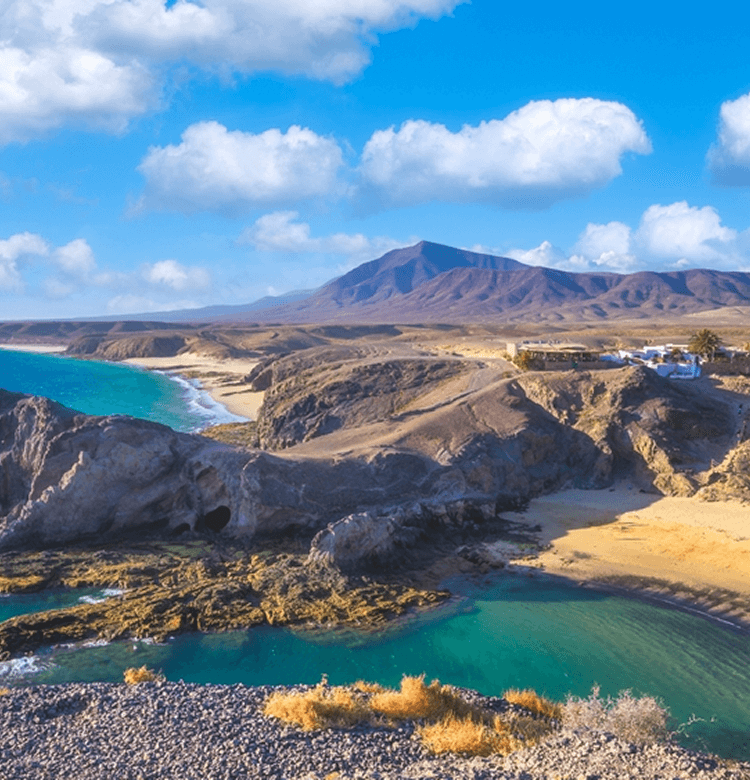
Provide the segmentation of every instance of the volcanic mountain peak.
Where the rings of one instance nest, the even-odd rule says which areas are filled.
[[[381,257],[361,265],[321,288],[310,300],[322,301],[327,300],[341,306],[363,303],[372,304],[408,294],[426,282],[444,273],[457,268],[508,270],[521,270],[529,267],[513,259],[478,253],[426,241],[422,241],[412,246],[390,251]]]
[[[493,322],[574,321],[692,315],[699,312],[750,305],[750,273],[703,269],[663,272],[643,270],[629,275],[602,271],[580,273],[529,265],[510,258],[474,252],[422,240],[415,245],[390,251],[345,273],[315,291],[294,293],[241,306],[221,307],[165,313],[164,321],[196,322],[200,321],[300,323],[360,323]]]

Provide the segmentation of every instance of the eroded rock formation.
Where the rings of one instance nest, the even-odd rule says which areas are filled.
[[[505,377],[496,369],[459,360],[385,361],[397,373],[379,372],[372,353],[328,364],[318,377],[314,371],[315,349],[305,359],[280,359],[262,367],[270,388],[258,425],[277,452],[233,447],[201,436],[177,433],[162,425],[120,416],[90,418],[45,399],[0,391],[0,591],[13,592],[59,586],[101,585],[128,589],[124,597],[6,621],[0,628],[0,659],[47,643],[95,637],[165,636],[187,630],[219,630],[262,623],[377,623],[414,607],[434,604],[446,595],[412,588],[398,573],[432,570],[421,581],[430,589],[451,572],[425,560],[431,549],[453,566],[502,567],[515,555],[503,540],[502,512],[535,496],[569,486],[601,488],[622,476],[646,491],[711,498],[748,497],[748,445],[731,397],[708,385],[681,385],[640,367],[598,372],[534,373]],[[156,546],[125,560],[114,552],[119,539],[156,538]],[[164,548],[165,540],[214,539],[197,555]],[[50,549],[79,542],[90,545],[82,555]],[[402,396],[394,383],[396,375],[406,383]],[[379,583],[366,577],[377,571]]]
[[[342,427],[325,432],[320,429],[321,412],[334,392],[328,376],[320,380],[324,390],[318,398],[314,380],[302,371],[294,375],[307,389],[310,401],[306,407],[286,402],[299,394],[292,376],[285,380],[287,390],[270,396],[258,426],[281,419],[285,438],[275,440],[283,453],[237,449],[196,435],[180,434],[162,425],[124,417],[85,417],[45,399],[0,392],[0,548],[48,546],[85,538],[102,540],[141,528],[173,534],[183,531],[210,531],[245,539],[303,529],[310,537],[328,526],[316,549],[342,561],[342,540],[359,528],[358,555],[376,557],[391,543],[408,544],[409,527],[423,528],[462,505],[481,522],[505,508],[568,485],[589,488],[604,487],[617,477],[631,478],[642,490],[688,496],[705,487],[712,461],[724,464],[712,479],[743,490],[744,451],[736,450],[736,422],[728,405],[694,387],[666,380],[643,368],[595,372],[537,373],[491,381],[474,389],[458,364],[436,362],[432,371],[411,365],[414,396],[395,409],[391,391],[380,407],[378,382],[391,389],[390,374],[369,370],[370,386],[339,382],[334,405]],[[434,389],[452,382],[451,391],[441,396]],[[417,382],[421,370],[430,381]]]

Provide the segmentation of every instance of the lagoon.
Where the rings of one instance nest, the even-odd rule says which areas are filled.
[[[682,743],[730,757],[750,758],[750,634],[681,610],[656,606],[648,602],[578,587],[547,577],[495,575],[480,582],[455,581],[448,584],[458,596],[448,605],[402,622],[382,632],[294,630],[265,627],[216,635],[184,634],[163,645],[129,641],[103,646],[57,649],[16,664],[0,664],[0,684],[46,683],[74,681],[120,681],[125,667],[144,665],[160,669],[169,680],[205,683],[286,684],[318,682],[325,673],[332,685],[367,679],[395,687],[403,674],[421,674],[497,696],[510,687],[531,688],[561,701],[569,694],[586,697],[596,683],[607,696],[625,689],[660,697],[672,712],[676,726],[698,718],[679,739]]]

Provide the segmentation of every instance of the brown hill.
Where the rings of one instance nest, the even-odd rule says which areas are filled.
[[[532,267],[509,258],[480,254],[423,241],[412,247],[396,250],[358,267],[300,301],[229,316],[225,320],[247,320],[286,323],[321,322],[540,322],[662,318],[750,304],[750,274],[703,269],[658,273],[646,271],[626,275],[613,273],[576,273],[542,267]]]

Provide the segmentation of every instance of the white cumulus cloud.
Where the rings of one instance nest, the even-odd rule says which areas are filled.
[[[335,140],[318,135],[309,129],[293,126],[285,133],[276,128],[257,134],[229,130],[214,120],[193,124],[184,131],[180,144],[151,148],[137,169],[147,178],[142,206],[177,210],[185,212],[208,211],[236,214],[253,207],[290,203],[335,193],[340,187],[337,176],[343,162],[342,150]]]
[[[635,231],[623,222],[614,221],[606,224],[589,223],[568,252],[563,252],[547,241],[530,250],[512,249],[504,254],[531,265],[542,265],[572,271],[609,271],[628,274],[638,270],[665,271],[699,267],[705,267],[726,270],[750,270],[750,229],[739,231],[723,225],[717,210],[710,206],[694,207],[683,201],[668,205],[654,204],[645,210]]]
[[[641,123],[629,108],[619,103],[586,98],[533,101],[504,118],[485,121],[476,126],[467,125],[454,134],[444,126],[421,120],[408,120],[400,128],[375,131],[363,150],[360,172],[364,194],[383,204],[403,205],[434,200],[459,201],[488,201],[503,205],[540,208],[560,199],[581,195],[604,185],[622,172],[620,160],[625,153],[649,154],[651,143]]]
[[[256,250],[274,252],[287,252],[293,254],[302,254],[309,253],[343,255],[351,259],[369,259],[403,245],[403,243],[386,237],[370,238],[361,233],[352,234],[338,233],[320,237],[312,237],[309,223],[298,221],[299,213],[292,211],[282,211],[264,215],[242,233],[238,242],[251,244]]]
[[[573,248],[573,254],[568,260],[570,264],[577,267],[581,270],[614,270],[625,273],[631,272],[637,266],[637,259],[633,251],[633,241],[631,228],[622,222],[615,221],[605,224],[589,223],[581,235]]]
[[[0,143],[27,139],[63,125],[80,122],[116,131],[122,130],[130,119],[155,106],[171,64],[189,63],[202,69],[227,74],[273,71],[341,82],[354,78],[368,64],[377,33],[411,25],[423,17],[436,18],[452,11],[461,0],[275,0],[195,0],[22,0],[6,0],[0,13]]]
[[[717,142],[712,146],[707,156],[708,165],[716,182],[721,184],[739,186],[750,186],[750,93],[732,101],[726,101],[721,107]]]
[[[26,232],[13,235],[8,238],[0,241],[0,290],[17,291],[23,290],[24,284],[20,266],[23,260],[30,257],[47,255],[49,250],[47,242],[39,235]]]
[[[556,267],[563,265],[567,262],[567,257],[560,249],[556,247],[549,241],[545,240],[538,246],[528,250],[513,248],[501,254],[531,266]]]
[[[701,208],[689,206],[687,202],[682,201],[665,206],[658,204],[650,206],[644,213],[635,237],[636,245],[646,254],[655,257],[681,259],[702,262],[726,259],[738,234],[736,230],[723,226],[718,212],[710,205]]]
[[[29,50],[0,44],[0,144],[32,138],[65,124],[84,124],[116,132],[124,130],[130,118],[141,113],[156,103],[156,93],[149,73],[137,62],[117,63],[97,51],[61,43],[60,48],[46,47]]]
[[[199,267],[188,267],[173,259],[167,259],[145,266],[143,270],[143,278],[152,285],[165,286],[177,291],[196,290],[205,290],[211,286],[211,276],[205,268]]]
[[[53,252],[52,257],[55,262],[63,272],[72,276],[81,277],[86,277],[96,269],[96,262],[93,251],[85,239],[75,239],[64,246],[60,247]]]
[[[78,238],[60,246],[54,246],[39,235],[27,232],[13,235],[0,241],[0,297],[11,298],[23,293],[43,296],[50,301],[76,297],[90,307],[96,300],[104,302],[111,296],[113,303],[109,310],[116,312],[152,311],[188,308],[200,305],[193,300],[185,300],[186,295],[194,296],[199,300],[213,291],[213,280],[208,269],[198,265],[185,265],[172,258],[144,264],[135,270],[125,271],[99,267],[93,250],[85,239]]]

